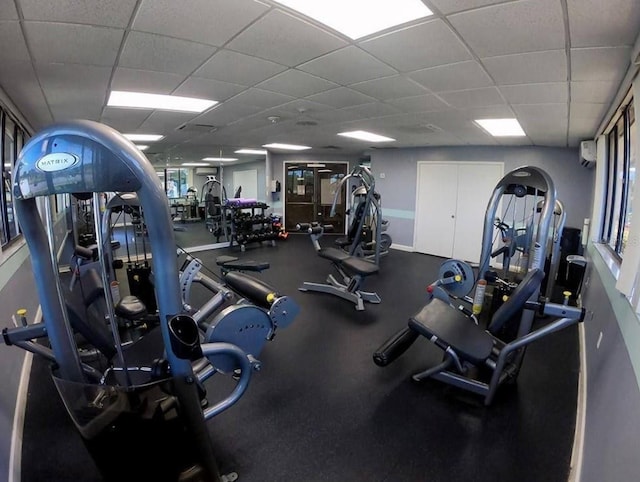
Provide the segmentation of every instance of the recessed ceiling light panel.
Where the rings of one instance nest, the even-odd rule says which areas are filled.
[[[516,118],[504,118],[502,119],[478,119],[474,121],[493,137],[511,137],[524,136],[526,135]]]
[[[147,149],[148,149],[149,146],[147,145],[140,145],[136,144],[136,146],[139,150],[143,151]]]
[[[257,149],[243,148],[245,149],[240,149],[235,151],[235,153],[240,154],[261,155],[266,155],[268,151],[261,149]]]
[[[275,0],[276,2],[299,12],[338,31],[354,40],[399,25],[418,19],[431,16],[432,12],[424,4],[421,0],[351,0],[347,1],[341,0],[323,0],[319,1],[299,0]]]
[[[204,161],[213,161],[226,162],[230,162],[238,160],[237,158],[214,157],[213,157],[208,157],[201,159]]]
[[[164,138],[164,135],[148,134],[137,134],[131,133],[133,134],[123,134],[125,138],[129,139],[130,141],[137,142],[151,142],[158,141]]]
[[[113,107],[149,109],[200,113],[218,103],[217,101],[212,100],[170,95],[152,94],[139,92],[111,91],[107,105]]]
[[[357,139],[369,142],[386,142],[395,141],[395,139],[361,130],[356,130],[358,131],[353,131],[338,133],[338,135]]]
[[[209,164],[208,163],[200,162],[186,162],[181,164],[181,165],[187,167],[200,167],[209,166]]]
[[[292,150],[298,151],[303,150],[311,149],[311,147],[307,146],[278,143],[270,143],[272,144],[267,144],[262,146],[262,147],[275,149]]]

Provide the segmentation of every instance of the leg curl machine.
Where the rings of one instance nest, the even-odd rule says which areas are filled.
[[[422,335],[444,352],[442,363],[412,376],[415,381],[431,378],[483,396],[485,405],[491,404],[500,385],[516,380],[528,345],[555,332],[584,320],[585,309],[550,302],[538,296],[544,275],[542,264],[550,224],[555,204],[555,190],[551,178],[543,171],[535,167],[525,166],[512,171],[499,181],[489,202],[485,219],[482,249],[478,279],[486,281],[492,250],[493,228],[500,199],[503,194],[513,194],[520,198],[530,193],[544,195],[544,202],[541,206],[527,273],[508,298],[491,317],[485,328],[473,322],[468,311],[456,308],[436,284],[428,303],[417,313],[409,319],[408,326],[389,338],[372,356],[377,366],[387,366],[402,354]],[[473,283],[466,285],[469,271],[456,268],[461,262],[456,261],[445,273],[444,284],[459,288],[460,293],[468,292]],[[551,321],[536,329],[532,329],[535,313],[550,317]],[[507,339],[500,337],[504,332],[515,333],[513,338]],[[474,305],[482,304],[482,300],[474,299]]]

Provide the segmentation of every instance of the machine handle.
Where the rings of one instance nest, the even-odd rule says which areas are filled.
[[[227,409],[237,402],[247,389],[253,369],[259,369],[259,363],[237,346],[229,343],[217,342],[215,343],[208,343],[201,345],[204,356],[223,355],[227,355],[234,358],[238,361],[240,376],[234,389],[228,397],[203,411],[205,420],[209,420]]]

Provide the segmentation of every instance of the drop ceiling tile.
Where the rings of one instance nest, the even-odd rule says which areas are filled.
[[[190,74],[214,53],[216,49],[210,46],[157,35],[132,31],[128,36],[119,61],[119,66],[135,69],[148,70],[181,74]]]
[[[185,123],[192,121],[197,116],[192,113],[158,111],[154,111],[139,127],[139,132],[147,133],[162,134],[167,135]]]
[[[442,20],[436,19],[368,40],[364,41],[359,44],[362,48],[393,67],[402,72],[406,72],[434,66],[458,62],[471,59],[471,54],[452,31]]]
[[[148,110],[136,109],[126,109],[122,108],[104,107],[100,121],[112,127],[122,133],[136,132],[140,126],[152,112]]]
[[[179,96],[183,96],[210,99],[222,102],[245,90],[245,86],[223,82],[215,80],[196,77],[190,77],[183,83],[172,93]]]
[[[399,114],[401,111],[397,108],[387,104],[376,102],[377,103],[366,104],[340,109],[346,114],[354,116],[355,119],[364,119],[381,117]]]
[[[120,28],[124,29],[128,24],[137,0],[118,0],[117,2],[100,0],[19,0],[25,20],[34,20],[54,22],[67,22]]]
[[[450,106],[434,95],[424,95],[399,99],[395,99],[388,101],[388,103],[400,109],[401,111],[409,113],[431,111],[437,111],[449,109]]]
[[[103,66],[112,66],[116,59],[125,30],[74,24],[34,22],[25,22],[24,26],[28,42],[35,61],[42,62],[74,63],[79,64]]]
[[[374,102],[376,99],[345,87],[341,87],[332,90],[313,95],[308,97],[308,100],[328,105],[337,108],[347,107],[362,104]]]
[[[217,46],[221,46],[236,34],[268,10],[269,6],[250,0],[235,0],[231,3],[227,0],[182,0],[178,2],[171,0],[143,0],[135,18],[132,29],[136,30],[163,35]]]
[[[259,57],[289,66],[294,66],[344,46],[346,42],[330,33],[300,19],[278,10],[272,10],[232,40],[228,45],[230,49]],[[304,39],[303,43],[300,39]]]
[[[488,72],[498,85],[567,81],[567,65],[566,54],[564,50],[553,50],[485,58],[481,60]]]
[[[587,47],[604,46],[633,45],[640,29],[640,11],[638,0],[608,0],[604,2],[600,0],[568,0],[567,4],[572,47]]]
[[[480,107],[498,104],[505,104],[497,88],[493,87],[487,88],[475,89],[452,92],[448,92],[439,94],[442,99],[453,107],[461,108]]]
[[[571,117],[569,124],[569,137],[579,137],[583,139],[590,139],[594,138],[600,123],[600,119],[592,118],[577,118]]]
[[[565,103],[560,103],[556,104],[528,104],[514,105],[513,109],[516,113],[518,119],[525,119],[528,124],[539,123],[540,126],[547,125],[555,119],[560,120],[568,118],[568,105]]]
[[[299,69],[339,84],[346,85],[382,77],[386,77],[398,73],[394,69],[376,59],[365,51],[355,46],[349,46],[330,53],[298,66]]]
[[[627,47],[607,47],[603,48],[591,48],[571,49],[571,81],[608,81],[621,80],[625,74],[630,62],[630,49]]]
[[[262,110],[271,108],[294,100],[294,97],[255,88],[248,88],[233,99],[234,103],[256,107]]]
[[[531,145],[532,143],[528,137],[524,136],[525,137],[496,137],[498,144],[502,146],[522,146]]]
[[[461,108],[460,111],[468,120],[472,120],[486,118],[511,118],[515,117],[515,113],[512,107],[506,104],[500,104],[496,105],[472,106]]]
[[[571,101],[574,102],[599,103],[610,103],[610,102],[616,93],[619,85],[619,81],[615,80],[613,81],[593,81],[585,82],[581,81],[571,82]]]
[[[579,136],[577,135],[569,135],[568,138],[568,147],[578,147],[583,140],[594,140],[594,136],[592,135]]]
[[[426,89],[403,76],[397,75],[395,76],[377,79],[351,85],[350,88],[354,89],[362,93],[370,96],[379,100],[386,100],[423,95],[429,92]]]
[[[448,17],[453,26],[465,40],[471,49],[480,57],[486,57],[526,52],[559,49],[565,48],[565,33],[561,3],[556,0],[523,0],[517,2],[502,4],[458,14]]]
[[[554,147],[567,147],[567,138],[566,134],[554,133],[549,134],[543,134],[539,135],[535,134],[528,135],[532,143],[537,146]]]
[[[19,61],[31,61],[20,26],[19,22],[15,21],[0,21],[0,45],[5,46],[5,48],[0,49],[0,63]]]
[[[0,2],[0,20],[19,20],[15,6],[14,2],[10,1]]]
[[[445,65],[416,71],[409,74],[409,77],[423,85],[431,91],[437,92],[461,90],[493,86],[493,82],[478,62],[474,61],[467,61],[458,63]]]
[[[218,126],[223,126],[237,121],[243,118],[256,114],[262,110],[258,107],[239,103],[234,98],[217,106],[216,106],[211,110],[195,118],[193,122],[205,124],[210,124]]]
[[[2,69],[0,69],[0,85],[7,94],[33,127],[37,129],[52,122],[52,118],[47,104],[31,62],[21,61],[7,61],[2,63]]]
[[[212,58],[208,61],[193,74],[197,76],[241,85],[252,86],[276,74],[286,70],[286,67],[279,64],[228,50],[224,49],[215,53]]]
[[[262,89],[298,97],[304,97],[318,93],[338,87],[338,84],[323,79],[295,69],[289,69],[257,85],[257,87]]]
[[[114,90],[145,92],[161,94],[170,94],[179,84],[185,80],[186,75],[180,74],[133,69],[118,67],[115,72],[111,84],[111,89]]]
[[[502,3],[506,0],[458,0],[454,1],[448,0],[430,0],[430,3],[434,5],[441,13],[446,15],[457,12],[468,10],[498,3]]]
[[[498,87],[509,104],[534,104],[557,103],[568,102],[568,86],[566,82],[550,82],[548,83],[535,83],[527,84],[505,85]]]
[[[108,84],[111,72],[111,68],[71,64],[37,64],[36,68],[40,82],[48,103],[57,119],[75,117],[93,119],[97,120],[105,103]]]
[[[570,107],[570,119],[594,119],[599,122],[606,112],[607,108],[607,104],[595,103],[571,102]]]
[[[55,122],[59,122],[76,119],[83,119],[95,121],[99,121],[102,109],[102,104],[97,102],[92,102],[90,103],[84,102],[83,105],[72,104],[68,103],[58,104],[50,104],[53,117]]]

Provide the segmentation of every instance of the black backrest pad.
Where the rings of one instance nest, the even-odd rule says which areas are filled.
[[[230,271],[224,275],[224,282],[232,289],[248,299],[255,304],[265,308],[269,308],[273,301],[271,295],[278,297],[276,290],[264,282],[253,277],[240,272]]]
[[[521,311],[525,304],[534,293],[539,288],[544,277],[544,271],[537,268],[529,271],[507,300],[494,314],[488,327],[488,332],[495,333],[498,331],[507,323],[511,320]]]

